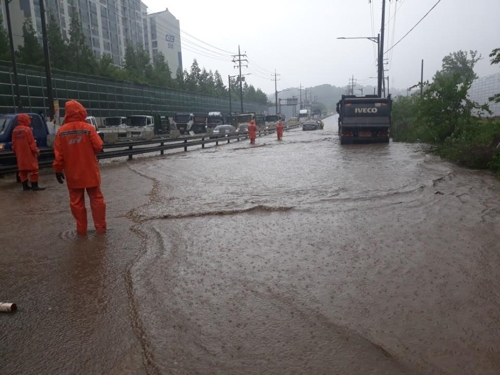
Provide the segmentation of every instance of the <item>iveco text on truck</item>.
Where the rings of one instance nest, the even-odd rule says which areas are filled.
[[[389,142],[391,121],[391,117],[392,101],[390,97],[386,98],[381,98],[374,95],[361,96],[343,95],[341,100],[337,104],[336,108],[339,115],[338,124],[340,125],[338,130],[341,144],[354,143],[358,142],[369,143],[381,142],[385,143]]]

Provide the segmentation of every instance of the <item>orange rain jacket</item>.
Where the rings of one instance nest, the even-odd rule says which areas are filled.
[[[64,125],[59,128],[56,135],[54,146],[55,161],[53,163],[53,167],[56,173],[61,173],[64,169],[68,188],[73,189],[95,187],[100,185],[101,180],[96,155],[102,151],[103,146],[103,142],[97,133],[94,127],[84,121],[88,115],[85,109],[78,101],[72,100],[65,103],[65,112]]]
[[[254,139],[256,138],[256,134],[257,128],[254,120],[253,119],[250,123],[250,125],[248,127],[248,134],[250,139]]]
[[[39,169],[37,157],[39,153],[31,128],[30,129],[31,120],[29,116],[25,114],[20,114],[17,118],[18,124],[14,129],[12,135],[12,148],[17,158],[18,171],[35,171]]]
[[[283,125],[281,121],[280,120],[276,128],[277,136],[281,138],[283,135]]]

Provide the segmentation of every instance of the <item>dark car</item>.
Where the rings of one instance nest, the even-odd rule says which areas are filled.
[[[228,136],[231,133],[235,132],[235,127],[231,125],[219,125],[215,127],[210,138],[216,138]]]
[[[248,132],[248,130],[249,124],[240,124],[236,130],[236,132],[240,133],[244,133]]]
[[[309,120],[305,122],[304,122],[302,127],[303,131],[310,130],[316,130],[320,129],[320,126],[316,120]]]
[[[17,125],[18,114],[6,114],[4,115],[0,115],[0,150],[12,150],[12,134],[13,130]],[[47,137],[49,133],[49,130],[44,118],[38,114],[32,113],[26,113],[31,119],[31,128],[35,139],[39,148],[47,147]]]

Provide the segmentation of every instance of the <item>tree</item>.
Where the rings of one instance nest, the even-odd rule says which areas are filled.
[[[216,70],[214,74],[215,96],[224,97],[227,95],[227,90],[224,84],[224,82],[218,70]]]
[[[47,36],[49,45],[50,57],[51,66],[57,69],[63,70],[67,70],[71,69],[70,58],[68,55],[68,48],[67,41],[63,39],[60,27],[53,13],[50,13],[48,26],[47,29]]]
[[[491,65],[498,64],[500,64],[500,48],[497,48],[492,51],[489,56],[491,59]],[[498,93],[491,97],[488,99],[496,103],[500,103],[500,93]]]
[[[184,73],[181,68],[178,68],[176,74],[175,82],[174,87],[179,90],[183,90],[185,89],[184,74]]]
[[[114,66],[112,57],[108,54],[103,54],[102,58],[99,61],[98,73],[100,76],[113,78],[115,75],[117,68]]]
[[[188,74],[187,70],[185,73],[185,89],[188,91],[194,92],[198,92],[199,90],[199,84],[200,80],[201,70],[196,59],[192,62],[191,70]]]
[[[3,25],[2,19],[0,17],[0,60],[3,60],[10,61],[11,58],[10,53],[10,45],[7,33]]]
[[[419,103],[419,123],[427,128],[427,134],[431,135],[430,141],[441,143],[450,137],[458,137],[465,126],[470,125],[474,120],[472,115],[488,112],[488,105],[481,105],[469,99],[468,92],[476,76],[474,67],[480,57],[476,57],[476,53],[471,51],[471,57],[469,58],[467,52],[459,51],[446,56],[443,60],[442,70],[435,74],[433,82],[427,86]]]
[[[158,84],[158,82],[155,82],[154,73],[154,69],[150,62],[149,54],[142,47],[134,48],[131,44],[127,44],[126,48],[125,59],[125,70],[129,75],[131,80],[135,82],[142,83]]]
[[[18,56],[21,63],[33,65],[43,65],[44,61],[44,56],[43,49],[39,42],[31,21],[31,18],[26,18],[22,27],[23,37],[24,42],[22,46],[19,46]]]
[[[474,70],[476,63],[482,59],[481,55],[478,55],[478,51],[472,51],[468,52],[464,51],[460,51],[451,53],[443,58],[442,70],[435,74],[458,74],[461,76],[464,83],[471,82],[478,78]]]
[[[159,52],[153,60],[153,82],[158,85],[165,87],[171,87],[173,86],[171,74],[171,71],[163,53]]]
[[[71,64],[71,70],[79,73],[94,74],[97,70],[97,61],[91,49],[87,44],[85,35],[79,18],[77,13],[74,9],[71,16],[69,35],[70,33],[70,39],[66,54],[69,56]]]

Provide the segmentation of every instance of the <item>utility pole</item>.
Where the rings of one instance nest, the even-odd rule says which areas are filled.
[[[390,94],[390,83],[389,76],[387,76],[387,96],[391,95]]]
[[[348,94],[353,95],[354,95],[354,86],[356,82],[354,76],[354,74],[350,80],[349,78],[349,85]]]
[[[383,59],[384,51],[385,27],[385,16],[386,0],[382,0],[382,15],[381,28],[381,32],[378,45],[379,47],[379,59],[378,63],[379,85],[379,89],[378,96],[380,97],[382,96],[381,89],[381,85],[379,84],[384,84],[385,86],[385,82],[383,78],[384,72],[383,73],[384,67],[384,63]]]
[[[281,75],[279,74],[277,74],[275,69],[274,77],[275,87],[275,106],[276,106],[275,110],[275,114],[278,115],[278,98],[277,83],[278,79],[277,77]]]
[[[12,31],[10,15],[9,4],[12,0],[5,0],[6,15],[9,38],[11,60],[13,68],[14,81],[16,93],[16,102],[17,112],[21,112],[23,108],[20,93],[19,85],[18,80],[17,67],[15,55],[15,51]]]
[[[242,55],[240,51],[240,46],[238,46],[238,55],[233,55],[233,63],[238,63],[238,64],[235,68],[239,67],[239,73],[240,91],[241,109],[241,113],[243,113],[244,112],[243,107],[243,90],[242,85],[243,81],[242,72],[242,62],[244,62],[248,63],[248,60],[246,59],[247,55],[245,54]],[[248,69],[248,65],[244,65],[247,67]]]
[[[423,96],[423,82],[424,66],[424,61],[422,58],[421,67],[421,73],[420,90],[420,95]]]
[[[299,108],[301,111],[302,107],[302,85],[300,84],[299,92],[300,98],[300,108]]]
[[[365,89],[361,88],[357,90],[360,91],[362,96],[364,96],[364,90]]]
[[[232,76],[228,75],[228,83],[229,101],[229,115],[232,116],[232,106],[231,89],[231,77]]]
[[[51,120],[53,120],[55,115],[54,100],[52,84],[52,79],[50,61],[50,55],[49,51],[47,31],[46,22],[46,13],[45,9],[44,0],[39,0],[41,17],[42,35],[43,44],[45,63],[46,79],[49,110],[48,117]]]

